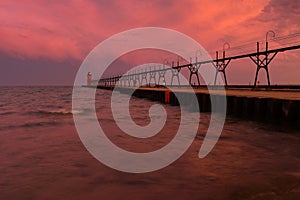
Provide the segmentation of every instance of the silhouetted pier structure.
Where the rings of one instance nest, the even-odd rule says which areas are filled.
[[[241,118],[263,122],[267,122],[278,125],[284,125],[284,127],[300,128],[300,86],[271,85],[269,71],[269,65],[278,53],[293,50],[300,49],[300,44],[295,44],[278,48],[269,49],[268,34],[276,34],[272,31],[268,31],[266,35],[265,45],[265,49],[261,51],[259,42],[256,43],[256,52],[246,53],[230,56],[226,56],[226,49],[230,49],[229,43],[224,43],[221,59],[217,50],[215,59],[196,61],[193,64],[191,58],[189,63],[180,65],[178,56],[177,66],[173,61],[170,67],[166,68],[166,61],[163,68],[153,68],[132,72],[128,74],[113,76],[99,79],[93,86],[103,89],[115,89],[123,93],[131,93],[135,96],[173,105],[178,105],[178,101],[174,93],[167,88],[160,86],[166,86],[171,87],[178,94],[184,96],[187,107],[189,104],[189,96],[195,93],[197,97],[199,107],[201,112],[211,112],[211,98],[224,98],[224,96],[218,92],[219,87],[216,83],[218,73],[222,73],[224,77],[224,82],[226,90],[227,114]],[[253,86],[237,85],[227,85],[226,69],[233,60],[243,59],[241,58],[250,58],[256,66],[255,80]],[[200,85],[199,74],[200,66],[207,63],[212,63],[216,70],[215,74],[214,85]],[[180,84],[179,73],[183,68],[187,68],[189,73],[189,84],[194,86],[194,92]],[[258,72],[262,69],[266,70],[267,85],[257,85]],[[171,80],[166,80],[166,71],[171,71]],[[198,85],[192,85],[192,76],[196,77]],[[280,91],[267,90],[253,91],[253,89],[259,90],[260,88],[275,89]],[[175,78],[178,80],[176,85],[173,84]],[[283,40],[290,36],[282,36]],[[150,87],[151,83],[155,86],[159,87]],[[300,36],[300,33],[295,35]]]
[[[163,80],[166,85],[172,86],[174,78],[178,78],[178,83],[180,86],[178,75],[181,69],[187,68],[189,72],[189,82],[192,86],[192,77],[195,76],[198,84],[193,86],[200,86],[199,71],[201,65],[209,63],[213,64],[215,68],[216,72],[215,76],[214,85],[216,84],[218,73],[222,73],[224,78],[224,82],[225,86],[229,86],[228,85],[226,74],[226,70],[229,65],[231,61],[245,58],[249,58],[253,61],[256,66],[255,80],[253,84],[253,88],[257,88],[257,82],[259,71],[263,68],[266,72],[267,88],[271,88],[271,84],[269,70],[269,66],[271,62],[276,56],[278,53],[293,50],[300,49],[300,45],[291,45],[283,47],[273,49],[269,49],[268,35],[271,34],[275,35],[274,31],[268,31],[266,35],[265,47],[264,51],[260,49],[260,44],[258,41],[256,44],[256,52],[247,53],[231,56],[226,56],[226,50],[231,48],[230,47],[229,43],[225,42],[223,46],[222,57],[219,57],[219,53],[217,50],[215,59],[209,60],[204,60],[198,61],[196,56],[196,62],[192,62],[192,60],[190,57],[190,62],[186,64],[180,65],[178,59],[176,67],[173,61],[171,66],[167,68],[167,64],[165,63],[163,64],[164,68],[154,69],[156,68],[151,66],[149,70],[122,75],[118,75],[105,78],[101,78],[97,84],[108,86],[113,86],[117,84],[120,78],[122,78],[119,84],[122,86],[131,86],[131,83],[137,86],[137,81],[141,86],[145,80],[146,84],[144,85],[150,85],[154,80],[154,84],[160,84],[157,80],[157,75],[159,76],[158,80]],[[169,83],[166,81],[165,76],[166,72],[170,70],[172,71],[172,77]],[[285,39],[289,36],[283,36],[281,38]],[[293,34],[300,37],[300,32],[299,34]]]

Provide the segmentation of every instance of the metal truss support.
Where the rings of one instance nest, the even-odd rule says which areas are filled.
[[[141,77],[141,81],[140,84],[143,85],[143,80],[145,80],[147,86],[148,82],[147,81],[147,75],[149,73],[145,70],[141,75],[142,79]]]
[[[189,63],[188,68],[190,72],[189,82],[191,86],[192,85],[193,85],[191,81],[192,81],[192,76],[195,75],[196,75],[197,80],[198,82],[198,86],[200,86],[200,81],[198,73],[198,71],[201,65],[200,63],[197,63],[197,60],[195,64],[192,64],[192,60],[190,58],[190,65]]]
[[[133,87],[134,85],[134,74],[129,74],[129,83],[128,81],[129,85],[130,86],[131,86],[131,82],[133,82]]]
[[[173,86],[173,81],[174,77],[177,77],[178,83],[180,85],[179,73],[180,73],[181,68],[174,68],[174,62],[172,62],[172,71],[171,69],[172,73],[171,82],[171,86]],[[179,66],[179,62],[178,60],[177,66]]]
[[[161,85],[166,85],[165,75],[166,73],[165,68],[163,68],[163,71],[159,71],[158,74],[159,76],[157,85],[158,84],[160,84],[160,80],[162,79],[163,84]]]
[[[225,57],[225,47],[227,46],[228,49],[230,49],[230,47],[229,43],[225,42],[227,43],[224,43],[223,48],[223,59],[220,60],[218,55],[218,51],[216,51],[216,58],[214,66],[215,66],[216,70],[215,78],[214,81],[214,85],[216,85],[217,81],[217,79],[218,73],[222,73],[224,78],[225,84],[226,87],[228,84],[227,82],[226,71],[225,71],[227,66],[228,66],[231,60],[231,59],[226,60]]]
[[[128,86],[127,83],[128,85],[129,77],[127,76],[122,77],[125,79],[123,79],[124,83],[124,86]]]
[[[257,54],[254,56],[249,56],[251,60],[255,63],[257,67],[256,66],[256,71],[254,84],[254,88],[256,88],[257,84],[258,74],[261,69],[263,69],[266,71],[268,86],[269,89],[270,87],[270,78],[269,71],[268,67],[270,63],[274,58],[277,54],[279,52],[271,52],[273,53],[268,52],[268,42],[266,42],[266,50],[263,55],[262,53],[261,55],[259,47],[259,42],[257,42]]]
[[[149,72],[150,76],[149,81],[149,86],[151,83],[152,78],[154,81],[155,86],[156,84],[156,75],[155,66],[153,70],[151,70],[151,67]]]
[[[137,82],[139,87],[140,85],[140,74],[139,73],[135,73],[134,78],[134,86],[137,86]]]

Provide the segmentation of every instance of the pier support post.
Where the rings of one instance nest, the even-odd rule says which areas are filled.
[[[140,73],[135,73],[134,77],[135,87],[137,83],[139,87],[141,85],[140,80]]]
[[[189,81],[190,85],[194,85],[192,83],[192,76],[195,75],[196,75],[197,80],[198,82],[198,86],[200,86],[200,82],[199,78],[198,71],[201,65],[200,63],[197,63],[197,60],[195,64],[192,64],[192,60],[190,57],[190,65],[189,63],[188,68],[190,72]]]
[[[278,51],[271,53],[268,52],[268,37],[269,33],[273,33],[273,37],[275,37],[275,32],[273,31],[268,31],[266,34],[265,52],[260,53],[259,44],[259,42],[257,42],[257,54],[254,56],[250,56],[250,58],[256,65],[257,66],[255,75],[254,88],[252,89],[255,89],[257,85],[258,74],[260,70],[261,69],[265,69],[267,76],[268,88],[270,88],[270,79],[268,67],[270,63],[274,58],[277,55]]]
[[[134,80],[134,74],[130,74],[129,77],[129,86],[131,86],[131,82],[133,82],[133,87],[135,85]]]
[[[150,86],[152,78],[154,81],[155,86],[156,84],[156,75],[155,66],[153,71],[152,69],[151,71],[151,67],[149,72],[150,76],[149,81],[149,86]]]
[[[178,68],[174,68],[174,62],[172,62],[172,67],[171,71],[172,73],[171,82],[171,86],[173,86],[173,81],[174,77],[177,77],[178,83],[180,85],[179,73],[180,73],[181,68],[180,68],[178,67],[179,65],[179,60],[177,64],[177,65]]]
[[[162,79],[163,83],[163,85],[166,85],[165,74],[166,74],[165,67],[164,68],[160,70],[163,70],[158,72],[159,76],[158,83],[156,84],[160,84],[160,80]]]
[[[216,85],[217,80],[217,76],[220,71],[223,75],[225,83],[225,86],[227,86],[228,82],[227,84],[227,79],[225,70],[229,63],[230,63],[231,59],[227,60],[225,60],[225,47],[227,46],[228,49],[230,49],[230,47],[229,43],[225,42],[227,43],[224,43],[223,48],[223,58],[220,62],[218,55],[218,51],[216,51],[216,62],[214,66],[215,66],[216,70],[215,78],[214,81],[214,85]]]
[[[250,58],[256,65],[257,66],[256,71],[254,84],[254,88],[256,88],[257,84],[258,74],[260,70],[260,69],[264,69],[266,71],[267,77],[268,87],[270,87],[270,79],[268,67],[270,63],[274,58],[277,54],[279,52],[272,53],[268,53],[268,42],[266,42],[266,50],[263,56],[263,58],[260,58],[259,46],[259,42],[257,42],[257,52],[256,56],[250,56]],[[272,57],[269,57],[270,56]]]
[[[143,84],[143,80],[145,80],[145,84],[147,85],[148,84],[147,79],[147,75],[148,73],[145,69],[145,71],[141,73],[141,76],[142,78],[140,83],[142,87]]]
[[[129,77],[130,76],[126,75],[124,77],[124,86],[128,86]]]

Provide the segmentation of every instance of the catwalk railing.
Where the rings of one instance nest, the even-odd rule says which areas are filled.
[[[268,35],[271,33],[275,38],[275,33],[272,31],[268,31],[266,34],[265,49],[261,51],[259,42],[256,43],[256,52],[248,53],[243,53],[238,55],[230,56],[226,56],[226,49],[230,49],[229,43],[224,43],[223,48],[223,53],[221,58],[219,57],[219,53],[217,50],[215,59],[201,61],[192,63],[190,59],[189,63],[180,65],[178,59],[176,67],[173,61],[172,66],[168,68],[164,67],[163,68],[146,70],[122,75],[118,75],[105,78],[101,78],[96,84],[106,86],[114,86],[118,83],[121,87],[122,86],[150,85],[151,81],[159,85],[161,80],[163,85],[167,85],[166,78],[166,72],[170,70],[172,72],[171,76],[170,85],[173,85],[174,78],[177,79],[178,84],[180,85],[179,73],[181,69],[186,68],[189,70],[189,84],[192,85],[192,77],[195,76],[200,87],[199,70],[202,64],[212,63],[216,70],[215,74],[214,85],[216,85],[217,77],[219,73],[223,74],[225,86],[229,85],[228,84],[226,74],[226,70],[232,60],[235,60],[249,57],[253,61],[256,66],[255,80],[253,86],[253,88],[257,87],[257,81],[259,72],[262,68],[266,71],[267,85],[268,89],[271,85],[269,71],[269,66],[271,62],[275,57],[278,53],[293,50],[300,49],[300,45],[293,42],[285,43],[289,45],[287,46],[273,49],[269,49]],[[286,36],[279,37],[278,39],[274,38],[273,41],[280,41],[300,36],[300,33]],[[158,73],[158,81],[156,81],[157,75]]]

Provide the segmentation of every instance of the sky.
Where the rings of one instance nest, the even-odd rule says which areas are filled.
[[[225,41],[230,44],[232,54],[239,53],[235,47],[245,44],[249,44],[247,51],[256,51],[256,41],[264,41],[267,31],[271,30],[275,32],[275,38],[281,36],[300,33],[300,0],[218,0],[213,1],[195,0],[155,0],[151,1],[135,0],[118,1],[114,0],[75,0],[57,1],[41,0],[37,1],[29,0],[19,1],[1,0],[0,5],[0,85],[72,85],[78,69],[85,58],[96,45],[115,34],[134,28],[147,27],[160,27],[172,29],[186,34],[201,44],[213,57],[216,50],[221,50]],[[300,84],[300,49],[279,54],[270,65],[271,84]],[[256,67],[249,58],[231,62],[227,69],[227,76],[229,84],[248,84],[253,82]],[[278,47],[280,44],[270,40],[270,47]],[[265,81],[264,71],[260,75],[261,82]],[[294,39],[299,43],[300,37]],[[138,59],[133,56],[128,56],[133,59]]]

